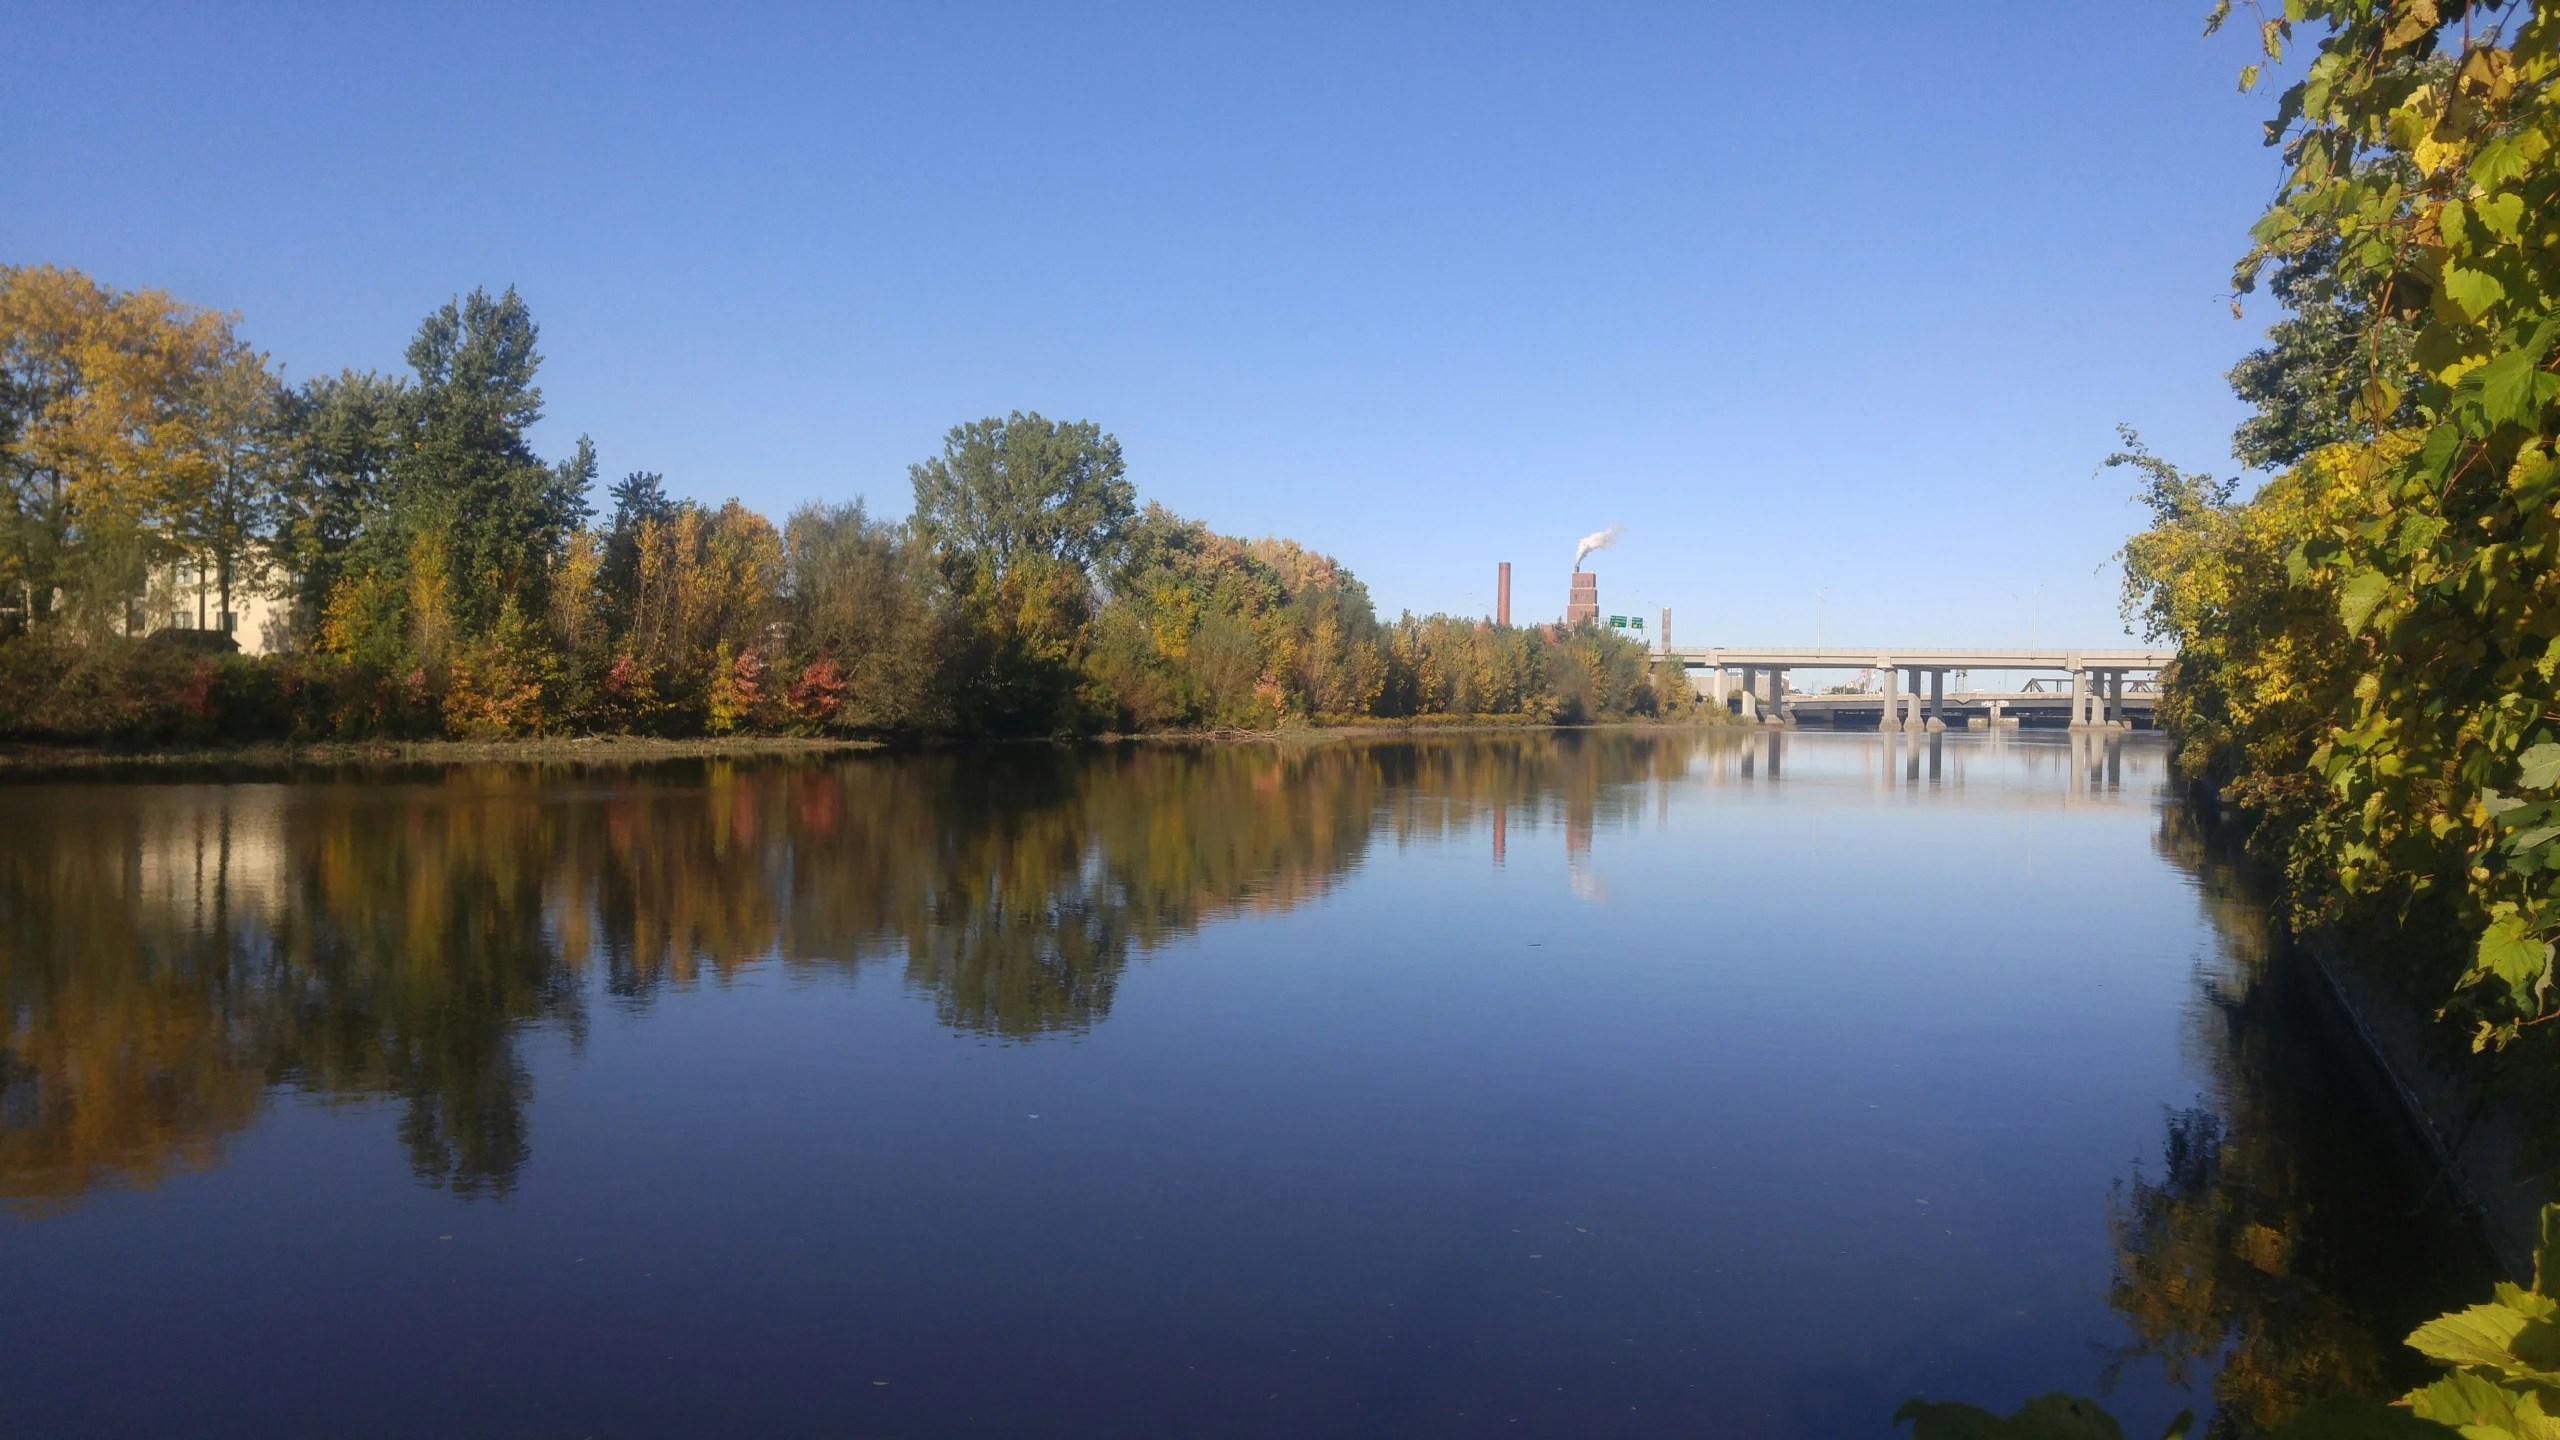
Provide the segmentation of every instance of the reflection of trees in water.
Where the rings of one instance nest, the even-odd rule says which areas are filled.
[[[2209,1435],[2258,1435],[2284,1423],[2308,1400],[2340,1391],[2390,1399],[2430,1371],[2398,1338],[2486,1283],[2488,1263],[2434,1187],[2413,1143],[2397,1142],[2390,1115],[2353,1054],[2321,1026],[2317,976],[2268,932],[2265,902],[2180,809],[2165,813],[2159,848],[2195,878],[2218,941],[2214,958],[2202,963],[2187,1032],[2191,1066],[2208,1080],[2198,1105],[2169,1114],[2158,1173],[2142,1166],[2110,1196],[2110,1224],[2118,1258],[2109,1298],[2134,1333],[2117,1363],[2156,1357],[2177,1385],[2209,1370],[2216,1412]]]
[[[536,1028],[580,1036],[588,974],[629,1004],[768,960],[815,972],[894,963],[952,1027],[1018,1040],[1085,1027],[1106,1014],[1125,964],[1229,914],[1284,910],[1327,891],[1383,833],[1399,843],[1449,836],[1502,811],[1526,822],[1551,813],[1579,832],[1639,814],[1645,781],[1681,773],[1708,736],[1634,733],[1282,745],[1013,747],[819,763],[704,763],[628,771],[461,766],[429,780],[343,779],[278,786],[32,786],[0,791],[0,978],[10,1009],[0,1057],[0,1198],[36,1206],[210,1162],[220,1137],[253,1121],[271,1088],[401,1105],[400,1133],[422,1178],[469,1193],[505,1194],[529,1155],[529,1083],[519,1037]]]

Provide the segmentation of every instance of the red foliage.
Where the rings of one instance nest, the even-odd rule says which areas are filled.
[[[630,652],[624,651],[616,654],[602,683],[603,692],[617,699],[630,699],[637,693],[645,677],[639,662]]]
[[[803,669],[798,679],[786,689],[786,704],[795,717],[807,723],[822,723],[836,714],[842,702],[846,684],[840,668],[830,655],[822,654]]]

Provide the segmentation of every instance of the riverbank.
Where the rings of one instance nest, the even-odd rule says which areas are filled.
[[[2548,1172],[2533,1162],[2543,1149],[2535,1143],[2533,1126],[2515,1103],[2470,1073],[2433,1064],[2429,1017],[2396,996],[2330,933],[2301,944],[2302,957],[2320,978],[2339,1025],[2364,1052],[2438,1166],[2443,1183],[2471,1215],[2502,1268],[2520,1283],[2531,1281],[2543,1207],[2555,1198]]]
[[[848,753],[883,748],[880,741],[857,739],[785,737],[710,737],[687,739],[623,736],[533,737],[483,741],[260,743],[140,749],[22,743],[0,744],[0,775],[145,767],[365,765],[501,762],[641,763],[671,759]]]
[[[750,736],[674,738],[629,736],[525,737],[478,741],[258,742],[230,745],[129,748],[30,742],[0,742],[0,775],[145,767],[391,765],[506,762],[644,763],[673,759],[796,756],[873,751],[895,746],[970,743],[1300,743],[1409,734],[1452,735],[1489,733],[1724,730],[1747,731],[1755,728],[1737,720],[1622,721],[1573,726],[1499,717],[1420,717],[1263,729],[1216,728],[998,741],[933,737],[907,741],[829,737]]]
[[[2250,856],[2226,799],[2210,787],[2190,782],[2174,805],[2199,825],[2204,845],[2234,877],[2234,900],[2264,923],[2268,944],[2302,974],[2310,1014],[2337,1053],[2354,1056],[2353,1073],[2377,1110],[2398,1112],[2435,1175],[2434,1185],[2470,1217],[2471,1227],[2505,1273],[2521,1283],[2531,1280],[2542,1206],[2553,1197],[2551,1144],[2535,1137],[2549,1133],[2520,1100],[2511,1055],[2477,1055],[2414,995],[2408,982],[2385,973],[2386,958],[2408,963],[2416,937],[2397,930],[2323,928],[2297,937],[2287,931],[2281,876]]]

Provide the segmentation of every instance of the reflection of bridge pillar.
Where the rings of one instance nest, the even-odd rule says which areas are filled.
[[[1878,667],[1882,680],[1882,714],[1879,728],[1883,730],[1898,729],[1898,709],[1897,686],[1899,671],[1888,662]]]

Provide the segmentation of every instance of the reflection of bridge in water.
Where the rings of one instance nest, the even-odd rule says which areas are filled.
[[[2027,723],[2097,729],[2133,727],[2137,719],[2147,724],[2155,709],[2157,675],[2176,656],[2174,651],[2049,649],[1953,649],[1895,650],[1705,648],[1665,650],[1684,665],[1700,694],[1760,723],[1783,726],[1818,720],[1836,727],[1944,730],[1952,719],[1972,728],[2000,728]],[[1786,680],[1789,670],[1860,671],[1881,682],[1875,689],[1811,693],[1793,691]],[[1948,688],[1950,674],[1971,678],[1983,672],[2033,674],[2038,676],[2013,689]]]
[[[2030,769],[2055,768],[2058,785],[2027,787],[2010,792],[2015,802],[2032,806],[2060,801],[2065,806],[2123,788],[2129,773],[2138,785],[2155,784],[2168,751],[2155,740],[2128,740],[2123,731],[2083,725],[2063,737],[2050,734],[2018,740],[2005,728],[1953,741],[1934,731],[1891,731],[1869,738],[1834,737],[1790,740],[1782,727],[1773,726],[1743,739],[1727,765],[1707,769],[1709,783],[1805,781],[1836,788],[1845,780],[1883,794],[1901,792],[1915,798],[1943,788],[1965,789],[1967,762],[1995,756],[2014,766],[2024,759]],[[1801,767],[1790,774],[1790,760],[1813,760],[1810,776]]]

